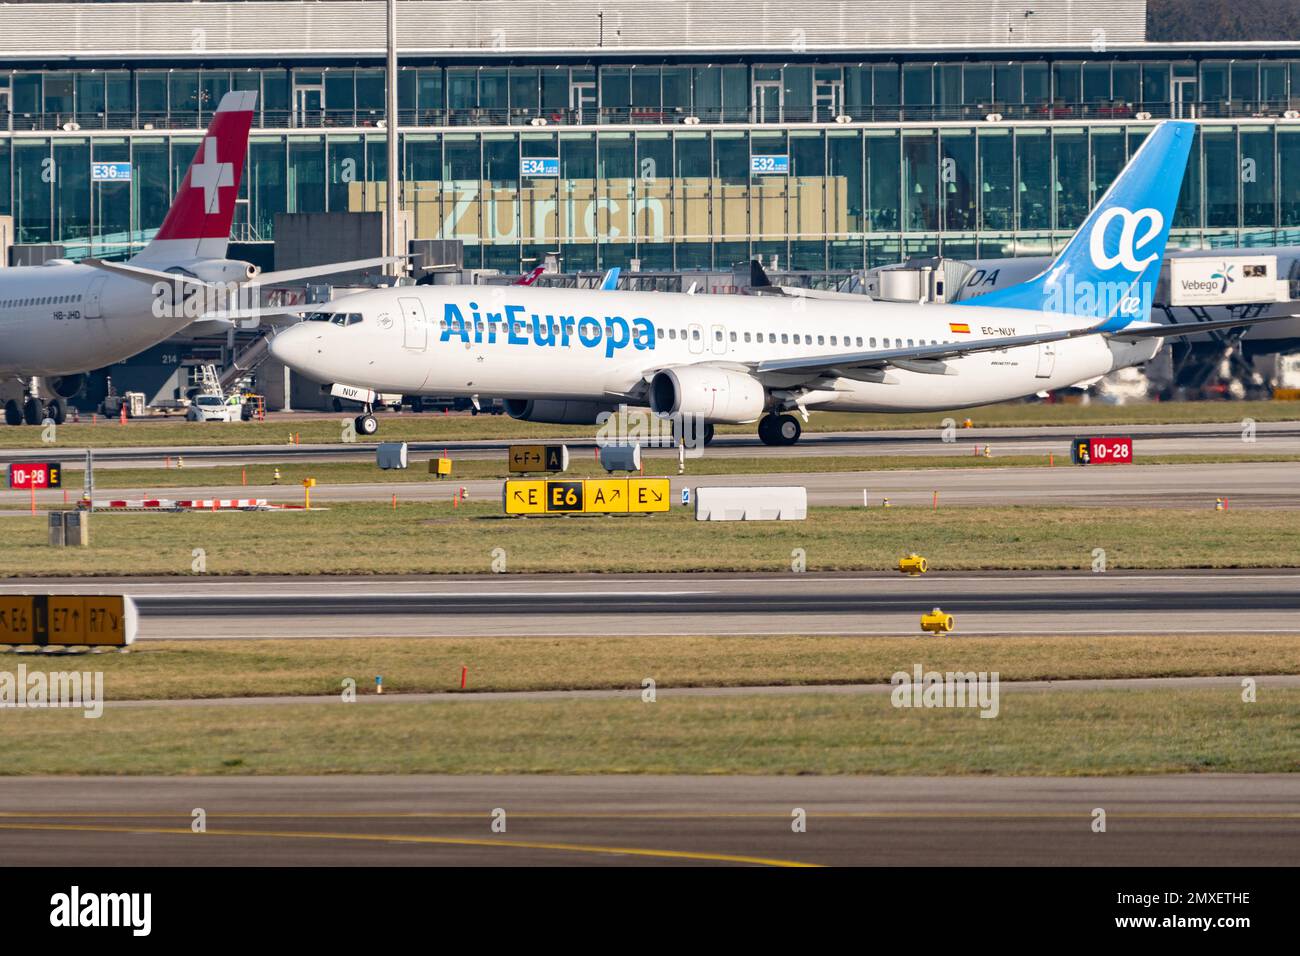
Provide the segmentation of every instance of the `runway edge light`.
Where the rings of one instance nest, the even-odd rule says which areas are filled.
[[[929,633],[942,634],[948,633],[954,629],[955,623],[953,616],[944,612],[938,606],[931,611],[921,615],[921,629]]]
[[[928,570],[928,563],[925,557],[912,553],[907,556],[900,559],[898,566],[898,571],[911,575],[925,574]]]

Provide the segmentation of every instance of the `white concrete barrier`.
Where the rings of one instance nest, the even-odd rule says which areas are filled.
[[[784,487],[699,487],[695,489],[696,521],[766,520],[804,520],[807,515],[807,492],[805,487],[788,486]]]

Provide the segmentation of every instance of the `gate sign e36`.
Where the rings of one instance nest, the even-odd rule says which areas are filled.
[[[132,164],[128,162],[100,162],[91,164],[91,176],[92,182],[132,182]]]
[[[61,487],[62,466],[58,463],[47,462],[10,463],[8,474],[9,488],[17,490],[30,490],[57,489]]]

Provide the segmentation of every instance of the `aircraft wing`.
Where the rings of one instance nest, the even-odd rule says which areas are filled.
[[[1097,333],[1093,326],[1006,337],[974,339],[968,341],[900,348],[759,361],[751,365],[754,373],[806,374],[810,376],[834,375],[851,368],[881,368],[892,366],[910,370],[949,374],[955,373],[942,363],[944,359],[958,358],[968,354],[1055,342]]]
[[[197,321],[223,321],[232,322],[248,319],[262,319],[279,316],[293,315],[297,316],[312,311],[318,307],[314,305],[299,304],[294,306],[250,308],[227,310],[216,310],[204,313]]]
[[[180,273],[163,271],[121,262],[113,262],[92,258],[84,258],[81,263],[103,271],[124,276],[135,280],[152,284],[161,281],[171,284],[176,283],[205,289],[216,288],[198,278]]]
[[[248,285],[263,285],[296,281],[301,279],[368,269],[406,260],[409,256],[391,256],[325,264],[258,274],[248,281]]]
[[[405,256],[395,256],[332,263],[276,272],[260,273],[240,285],[253,286],[289,282],[312,277],[373,268],[410,258]],[[176,272],[163,271],[127,263],[106,261],[94,258],[85,258],[82,263],[98,269],[144,282],[153,283],[161,281],[214,290],[218,287],[192,276]]]
[[[1289,319],[1289,315],[1274,315],[1247,319],[1240,318],[1199,322],[1169,323],[1168,324],[1146,323],[1135,325],[1107,334],[1109,338],[1125,341],[1151,338],[1176,337],[1223,329],[1244,328],[1265,322]]]
[[[938,374],[956,374],[955,370],[944,364],[944,360],[975,353],[1052,343],[1099,333],[1096,325],[1079,328],[1049,331],[1017,336],[978,339],[934,345],[920,345],[913,347],[760,361],[751,365],[755,375],[772,374],[822,376],[843,374],[852,369],[881,369],[891,366],[905,370]],[[1108,338],[1124,341],[1158,337],[1176,337],[1225,328],[1245,327],[1264,322],[1282,320],[1285,315],[1247,319],[1220,320],[1209,322],[1166,324],[1147,323],[1106,334]]]

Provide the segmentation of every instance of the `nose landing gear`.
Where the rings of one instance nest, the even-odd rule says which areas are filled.
[[[759,422],[758,433],[760,440],[765,444],[771,446],[790,446],[795,444],[801,436],[802,428],[797,418],[789,414],[775,415],[770,414],[763,417]]]
[[[363,414],[356,417],[354,424],[357,434],[369,436],[376,434],[379,428],[378,422],[371,409],[368,405]]]

